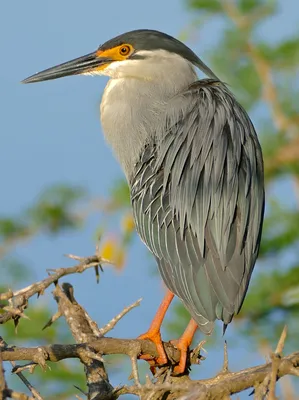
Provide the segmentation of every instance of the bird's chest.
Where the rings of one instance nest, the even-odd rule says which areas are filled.
[[[141,152],[145,146],[155,134],[155,131],[166,103],[155,95],[154,99],[148,83],[139,80],[125,78],[127,79],[111,79],[106,86],[101,103],[101,121],[105,138],[108,143],[112,148],[125,173],[128,178],[132,172]]]

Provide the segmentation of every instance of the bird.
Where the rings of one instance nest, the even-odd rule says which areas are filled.
[[[159,356],[153,359],[148,355],[139,355],[149,362],[151,367],[165,365],[168,361],[161,337],[160,328],[169,306],[176,295],[191,315],[191,319],[185,331],[177,341],[173,342],[180,351],[180,360],[173,368],[173,375],[185,374],[188,369],[188,352],[197,329],[207,336],[212,333],[216,320],[223,321],[223,332],[242,306],[259,251],[264,214],[265,197],[264,188],[263,155],[256,131],[247,113],[225,83],[185,44],[172,36],[155,30],[139,29],[122,34],[100,45],[96,51],[37,73],[22,81],[27,84],[74,75],[104,75],[110,78],[104,90],[100,106],[101,122],[104,135],[123,171],[130,190],[131,203],[136,230],[141,239],[156,259],[159,271],[167,289],[165,296],[148,330],[138,339],[148,339],[155,343]],[[206,76],[198,79],[197,69]]]

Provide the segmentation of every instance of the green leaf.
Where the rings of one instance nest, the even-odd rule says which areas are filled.
[[[122,208],[126,208],[131,205],[130,204],[130,193],[129,188],[127,182],[123,179],[116,181],[110,192],[110,194],[112,202],[112,208],[114,207],[118,209]]]
[[[271,64],[273,68],[279,69],[283,69],[298,68],[299,58],[299,37],[296,36],[286,40],[275,46],[267,43],[262,42],[258,44],[259,50],[263,55]]]
[[[3,239],[11,239],[17,236],[26,236],[28,229],[25,223],[20,222],[20,219],[15,219],[6,217],[0,219],[0,235],[1,235]]]
[[[266,2],[263,0],[239,0],[238,3],[238,8],[244,13],[249,13],[254,10],[258,8]]]
[[[64,229],[77,229],[80,225],[81,219],[72,212],[72,208],[77,204],[78,200],[82,198],[85,193],[82,188],[66,186],[67,185],[56,185],[45,190],[40,197],[39,201],[28,210],[27,214],[35,226],[35,229],[44,229],[52,233],[56,233]]]
[[[263,233],[260,253],[260,257],[278,255],[281,251],[285,251],[289,247],[298,243],[299,237],[299,212],[296,210],[292,210],[283,208],[277,203],[271,203],[270,208],[268,203],[268,212],[264,222]]]
[[[274,13],[277,9],[277,1],[275,0],[238,0],[238,8],[242,14],[245,14],[248,18],[248,14],[257,15],[264,19]]]
[[[66,184],[57,184],[45,189],[39,197],[39,202],[46,202],[58,204],[62,206],[67,206],[82,198],[86,195],[86,191],[82,187],[70,186]]]
[[[192,9],[200,10],[201,11],[205,11],[210,13],[214,13],[221,12],[222,10],[222,6],[220,1],[218,0],[187,0],[187,6]]]

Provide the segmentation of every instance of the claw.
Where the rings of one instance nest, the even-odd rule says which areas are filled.
[[[191,345],[193,338],[198,326],[192,318],[182,336],[177,340],[172,340],[171,343],[181,352],[180,357],[179,364],[174,367],[173,371],[173,375],[179,375],[183,374],[186,370],[187,364],[187,357],[190,345]]]
[[[145,340],[149,340],[153,342],[156,346],[157,351],[159,355],[157,358],[153,357],[150,355],[142,355],[138,358],[141,358],[149,362],[154,361],[156,366],[157,365],[163,365],[168,363],[168,359],[164,349],[163,343],[162,343],[160,331],[153,330],[149,329],[149,331],[139,336],[137,339]]]
[[[175,376],[183,374],[185,372],[187,364],[187,356],[189,348],[189,346],[183,340],[179,339],[180,340],[174,340],[169,342],[172,344],[181,352],[180,357],[179,363],[173,367],[173,375]]]
[[[164,349],[164,347],[161,339],[160,328],[166,312],[172,300],[173,300],[174,294],[169,291],[168,290],[154,318],[148,331],[138,337],[138,339],[149,340],[153,342],[156,346],[158,354],[157,358],[147,354],[140,355],[138,358],[141,359],[146,360],[150,365],[151,372],[155,375],[155,371],[156,371],[155,367],[164,365],[168,363],[168,359]]]

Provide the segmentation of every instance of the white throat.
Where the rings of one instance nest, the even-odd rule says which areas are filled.
[[[102,73],[111,77],[106,87],[102,98],[101,109],[101,120],[105,138],[113,150],[125,173],[128,180],[133,172],[135,164],[138,160],[142,151],[147,144],[155,139],[157,134],[156,129],[164,112],[167,102],[197,80],[197,76],[191,63],[176,54],[171,54],[163,50],[153,52],[139,52],[147,59],[129,60],[111,63]]]

